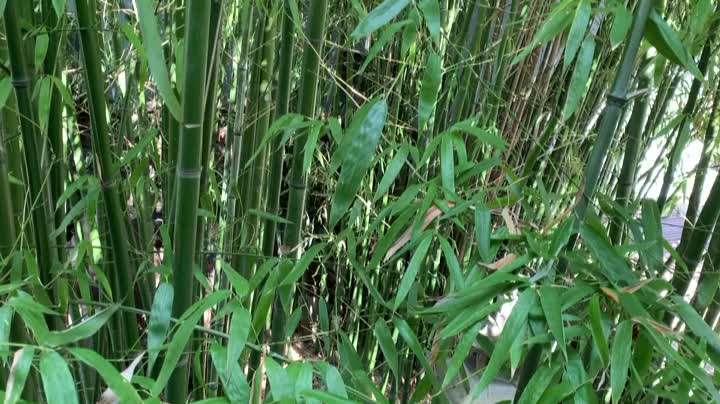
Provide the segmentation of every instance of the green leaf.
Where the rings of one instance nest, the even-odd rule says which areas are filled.
[[[49,36],[43,27],[39,34],[35,38],[34,61],[36,69],[40,69],[45,59],[49,45]]]
[[[247,309],[239,305],[234,305],[232,317],[230,321],[229,334],[227,353],[227,362],[237,363],[245,346],[249,334],[252,326],[251,323],[251,316]],[[228,363],[227,368],[232,370],[232,368]],[[231,377],[235,375],[228,375]]]
[[[326,245],[326,243],[319,243],[314,245],[302,254],[301,258],[297,261],[290,272],[280,284],[279,286],[287,286],[292,285],[300,279],[311,263],[313,261]]]
[[[248,209],[247,213],[251,215],[256,216],[263,219],[270,220],[277,223],[286,224],[291,224],[290,221],[278,215],[256,209]]]
[[[356,40],[369,35],[379,28],[386,24],[399,14],[410,2],[410,0],[385,0],[377,7],[370,12],[359,24],[351,34],[351,37]]]
[[[603,366],[607,366],[609,363],[609,352],[607,340],[604,333],[602,325],[602,318],[598,295],[594,295],[590,302],[589,310],[591,330],[593,338],[593,342],[603,362]]]
[[[562,310],[561,305],[562,303],[559,289],[551,286],[542,286],[539,290],[540,302],[549,327],[565,357],[567,358],[566,343],[564,331],[564,327],[562,321]]]
[[[0,13],[3,13],[4,15],[5,8],[7,1],[8,0],[0,0]]]
[[[593,35],[589,35],[583,42],[578,57],[570,82],[568,93],[562,115],[564,119],[568,119],[577,109],[580,105],[585,92],[592,68],[595,49],[595,43]]]
[[[59,19],[63,17],[65,12],[66,2],[68,0],[53,0],[52,3],[58,18]]]
[[[477,337],[480,330],[484,325],[484,321],[479,321],[466,332],[455,348],[450,364],[449,364],[442,384],[443,388],[447,387],[460,369],[469,353],[471,348]]]
[[[8,379],[4,404],[15,404],[19,400],[25,385],[30,369],[35,352],[35,348],[31,346],[27,346],[20,349],[15,352]]]
[[[572,62],[583,41],[590,18],[592,12],[592,8],[590,0],[581,0],[579,3],[575,13],[574,19],[570,29],[566,43],[564,57],[564,67],[567,68]]]
[[[405,26],[412,22],[408,20],[404,20],[390,25],[385,28],[377,40],[373,44],[368,52],[368,54],[360,68],[355,75],[362,75],[367,67],[377,56],[382,50],[388,42],[397,32]]]
[[[332,366],[328,366],[324,374],[325,383],[329,392],[338,397],[346,399],[348,398],[348,395],[345,384],[340,373],[336,367]]]
[[[690,330],[697,336],[712,346],[715,351],[720,351],[720,338],[707,323],[690,304],[689,304],[680,296],[673,296],[671,299],[674,304],[674,311],[685,323]]]
[[[147,0],[135,2],[137,9],[138,18],[143,41],[144,52],[147,58],[150,71],[165,105],[177,121],[183,122],[182,108],[176,96],[170,80],[163,49],[155,11],[156,2]]]
[[[628,371],[630,363],[632,343],[633,325],[631,321],[627,320],[618,324],[615,337],[613,341],[612,350],[612,355],[610,359],[610,375],[612,398],[612,403],[618,403],[622,395],[628,376]]]
[[[245,297],[249,292],[251,286],[247,280],[233,269],[230,264],[224,261],[221,261],[221,267],[224,273],[227,277],[234,290],[235,294],[239,298]],[[258,284],[260,281],[259,277],[269,271],[271,267],[278,263],[274,260],[267,260],[253,276]],[[252,285],[253,289],[258,285]]]
[[[506,299],[501,299],[491,304],[484,305],[483,304],[479,310],[475,307],[468,307],[464,309],[456,316],[452,317],[448,324],[440,331],[439,336],[440,338],[445,339],[453,337],[463,331],[468,327],[477,322],[484,319],[489,315],[498,311],[503,304],[507,303]]]
[[[78,403],[77,393],[72,375],[64,358],[54,351],[44,351],[40,358],[39,367],[45,393],[48,404],[69,404]]]
[[[450,273],[450,278],[454,285],[455,289],[464,289],[465,285],[465,282],[457,255],[447,239],[439,235],[438,237],[445,261]]]
[[[162,367],[151,390],[151,395],[156,396],[163,390],[182,355],[185,351],[188,342],[193,332],[196,325],[207,309],[211,308],[221,301],[226,299],[230,296],[230,292],[226,290],[220,290],[209,295],[198,301],[189,308],[183,314],[179,320],[179,326],[170,343],[164,359]]]
[[[619,4],[613,9],[614,19],[610,34],[611,47],[614,49],[624,40],[632,24],[632,14],[623,4]]]
[[[440,154],[441,162],[441,179],[443,188],[451,194],[449,195],[455,195],[455,171],[454,148],[452,136],[443,136],[441,142],[441,150]]]
[[[174,290],[172,284],[168,283],[161,283],[155,292],[148,325],[147,346],[148,354],[148,370],[152,371],[160,349],[166,338],[171,318],[174,295]]]
[[[440,90],[442,79],[442,60],[439,55],[431,51],[428,55],[420,92],[418,111],[418,130],[422,131],[430,118],[433,114]]]
[[[436,44],[439,44],[441,31],[440,10],[440,6],[438,0],[420,0],[418,5],[423,15],[424,20],[431,37]]]
[[[484,391],[497,376],[503,365],[508,359],[511,347],[520,332],[525,332],[530,309],[536,305],[537,297],[535,290],[531,288],[528,288],[522,292],[507,321],[496,344],[489,362],[484,371],[472,395],[475,400]]]
[[[230,360],[228,352],[225,347],[221,346],[217,342],[213,342],[210,348],[211,357],[213,364],[219,375],[224,389],[225,395],[229,398],[231,403],[248,403],[250,400],[250,387],[237,360]]]
[[[8,343],[10,334],[13,311],[11,306],[7,305],[3,305],[0,309],[0,360],[6,361],[10,353],[9,347]]]
[[[10,77],[4,77],[0,82],[0,108],[4,108],[10,95],[12,91],[12,83]]]
[[[399,174],[406,162],[409,151],[407,147],[401,147],[387,166],[384,174],[380,182],[377,187],[373,201],[377,201],[386,194]]]
[[[65,105],[69,107],[74,107],[74,101],[68,89],[61,79],[53,75],[48,75],[50,76],[45,76],[50,78],[61,96]]]
[[[62,331],[51,331],[48,335],[45,344],[52,347],[67,345],[90,337],[100,330],[118,309],[121,305],[113,305],[99,312],[78,324]]]
[[[594,257],[603,269],[603,275],[616,286],[623,287],[637,284],[638,279],[636,274],[630,268],[626,260],[615,251],[606,235],[599,232],[599,230],[583,222],[580,228],[581,235],[587,244]]]
[[[488,207],[484,204],[480,203],[475,210],[475,235],[479,253],[483,262],[488,263],[492,259],[490,249],[490,241],[492,232],[491,213]]]
[[[355,401],[348,400],[347,398],[343,398],[338,396],[334,394],[321,391],[311,390],[307,390],[300,393],[302,397],[313,399],[317,400],[323,403],[334,404],[342,404],[355,403]]]
[[[323,126],[320,122],[315,122],[311,128],[308,136],[305,143],[305,148],[303,160],[303,172],[306,173],[309,171],[314,156],[314,152]]]
[[[362,180],[369,170],[386,121],[387,113],[387,105],[385,99],[376,99],[366,103],[356,113],[344,139],[347,150],[342,159],[340,177],[332,200],[329,224],[331,228],[335,226],[346,212],[353,200]]]
[[[667,23],[657,11],[653,8],[651,9],[644,33],[644,37],[664,56],[675,63],[684,67],[690,71],[697,80],[704,81],[704,77],[692,59],[692,57],[680,38],[673,28]]]
[[[467,119],[469,120],[462,121],[455,124],[448,130],[449,132],[456,131],[460,131],[468,133],[475,137],[480,142],[494,147],[499,150],[504,150],[507,148],[507,144],[497,133],[493,133],[493,131],[475,126],[474,119]]]
[[[419,341],[416,335],[406,321],[397,317],[396,316],[393,320],[398,330],[400,335],[413,353],[419,361],[424,370],[427,378],[429,377],[436,389],[440,390],[441,386],[435,375],[433,368],[428,361],[424,353],[424,350]]]
[[[286,369],[279,365],[275,360],[270,357],[265,357],[265,367],[273,398],[274,401],[279,401],[285,399],[292,399],[294,389],[290,382]]]
[[[541,44],[549,41],[554,38],[566,29],[573,19],[574,14],[569,6],[576,3],[571,0],[563,0],[548,16],[547,20],[533,38],[529,46],[524,49],[511,61],[511,66],[521,61],[530,54],[531,51]]]
[[[424,263],[425,257],[432,241],[432,233],[427,233],[421,240],[410,261],[400,282],[394,303],[393,304],[393,310],[397,310],[405,299],[410,290],[421,267]]]
[[[532,376],[517,403],[518,404],[536,404],[550,385],[559,369],[557,365],[551,367],[545,366],[540,367]]]
[[[69,352],[76,358],[98,372],[108,386],[118,398],[118,402],[123,403],[140,403],[142,400],[129,381],[124,378],[115,368],[115,367],[100,355],[94,351],[83,348],[68,348]]]
[[[383,356],[388,364],[392,373],[395,378],[396,382],[400,380],[398,357],[397,351],[390,330],[387,325],[382,319],[378,319],[374,327],[374,333],[377,339],[379,345],[383,353]]]

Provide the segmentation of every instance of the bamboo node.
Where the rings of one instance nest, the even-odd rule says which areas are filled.
[[[624,96],[620,96],[612,94],[608,94],[607,98],[607,102],[609,105],[613,105],[619,108],[623,108],[628,102],[628,98]]]
[[[200,178],[201,176],[202,170],[201,168],[195,169],[187,169],[179,167],[177,169],[177,176],[183,178]]]

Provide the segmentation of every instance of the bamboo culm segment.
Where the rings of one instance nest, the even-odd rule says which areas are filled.
[[[202,157],[203,127],[211,2],[204,0],[188,0],[185,24],[186,33],[185,58],[186,62],[184,78],[182,76],[182,96],[183,118],[180,131],[175,190],[175,226],[173,248],[175,255],[173,259],[173,284],[175,292],[172,312],[174,317],[179,318],[193,301],[193,271],[197,261],[196,246],[200,184],[202,170],[201,161]],[[187,401],[189,369],[192,362],[188,357],[181,359],[170,380],[167,390],[168,401],[173,404],[183,403]]]

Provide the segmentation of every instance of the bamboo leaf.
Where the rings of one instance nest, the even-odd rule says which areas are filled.
[[[119,402],[126,403],[140,403],[142,400],[135,389],[132,387],[131,383],[116,370],[114,366],[96,352],[85,348],[68,348],[69,352],[76,358],[91,368],[96,370],[107,384],[109,389],[117,396]]]
[[[409,152],[408,147],[401,147],[393,158],[388,164],[381,180],[377,187],[373,201],[377,201],[388,192],[393,183],[406,163]]]
[[[11,329],[11,324],[13,313],[12,307],[8,305],[3,305],[0,309],[0,360],[6,361],[10,353],[8,342],[9,342],[10,331]]]
[[[448,240],[441,236],[437,236],[447,265],[449,270],[451,279],[456,289],[465,289],[465,282],[458,258]]]
[[[454,153],[453,138],[450,136],[442,136],[440,156],[441,162],[441,179],[443,188],[451,194],[449,195],[455,195],[455,164]]]
[[[624,4],[618,3],[616,7],[613,9],[614,19],[610,34],[611,47],[614,49],[624,40],[632,24],[632,13],[626,8]]]
[[[65,13],[66,1],[68,0],[53,0],[52,3],[58,18],[59,19],[63,17]]]
[[[566,344],[563,324],[562,319],[562,312],[560,294],[559,289],[548,285],[540,287],[539,292],[540,302],[549,327],[565,357],[567,358]]]
[[[397,351],[390,330],[387,325],[382,319],[378,319],[374,327],[374,333],[377,339],[379,345],[383,353],[383,356],[391,370],[396,382],[400,380],[398,357]]]
[[[293,284],[299,280],[307,269],[312,261],[313,261],[326,245],[326,243],[318,243],[310,248],[302,254],[301,258],[297,261],[288,275],[282,281],[279,286],[288,286]]]
[[[436,44],[439,44],[441,31],[440,10],[440,6],[438,0],[420,0],[418,5],[423,14],[423,17],[431,37]]]
[[[26,346],[16,351],[14,355],[7,381],[4,404],[15,404],[19,400],[25,385],[30,369],[34,355],[35,348],[31,346]]]
[[[593,62],[595,49],[595,42],[593,36],[589,34],[582,44],[575,68],[572,75],[567,97],[562,115],[564,119],[568,119],[578,108],[585,93]]]
[[[400,282],[394,303],[393,304],[393,310],[397,310],[405,299],[410,290],[421,267],[424,263],[425,257],[432,241],[432,233],[427,233],[421,240],[410,261]]]
[[[147,345],[148,355],[148,369],[150,372],[153,368],[161,347],[166,338],[170,323],[174,294],[174,290],[172,284],[166,282],[160,284],[155,292],[148,325]]]
[[[351,34],[351,37],[355,40],[368,36],[376,30],[389,22],[402,11],[410,2],[410,0],[385,0],[377,7],[370,12],[359,24]]]
[[[692,332],[697,336],[712,346],[715,351],[720,351],[720,337],[712,329],[704,319],[699,315],[697,311],[680,296],[673,296],[671,299],[674,304],[674,310]]]
[[[538,403],[543,394],[551,384],[558,370],[559,370],[557,365],[551,367],[545,366],[540,368],[532,375],[517,404],[534,404]]]
[[[48,335],[45,344],[52,347],[67,345],[93,336],[112,316],[115,312],[119,309],[120,305],[113,305],[99,312],[78,324],[62,331],[51,331]]]
[[[453,337],[462,332],[473,324],[484,319],[489,315],[498,311],[503,304],[507,303],[507,300],[501,299],[491,304],[483,305],[479,311],[474,307],[469,307],[462,310],[457,316],[453,316],[445,327],[441,331],[439,334],[439,338],[445,339]]]
[[[184,122],[181,107],[170,80],[168,70],[165,61],[161,38],[156,16],[154,15],[155,1],[148,0],[135,2],[140,28],[143,40],[144,53],[146,55],[151,74],[154,79],[160,94],[168,109],[176,120],[180,122]]]
[[[664,56],[675,63],[688,69],[697,80],[704,81],[704,77],[693,60],[689,52],[676,32],[662,17],[653,7],[650,12],[644,35],[647,40]]]
[[[46,397],[48,404],[69,404],[78,403],[77,393],[72,375],[64,358],[54,351],[46,351],[40,356],[39,368]]]
[[[231,363],[237,363],[245,347],[246,342],[252,326],[251,321],[251,316],[247,309],[239,305],[234,305],[232,317],[230,321],[229,336],[227,351],[227,359],[228,365],[225,367],[230,370],[234,369]],[[228,377],[241,377],[238,375],[228,374]]]
[[[418,130],[422,131],[435,110],[435,105],[437,101],[442,79],[442,59],[434,52],[429,52],[420,91],[418,111]]]
[[[335,226],[346,212],[353,200],[362,180],[370,167],[387,117],[387,105],[384,99],[376,99],[367,103],[357,111],[346,136],[348,144],[347,150],[342,161],[340,177],[332,199],[329,224],[331,228]]]
[[[581,45],[591,16],[592,8],[590,0],[581,0],[578,5],[568,36],[566,43],[564,57],[564,67],[566,68],[571,64]]]
[[[602,360],[604,366],[608,366],[610,353],[609,352],[607,340],[604,333],[602,325],[601,309],[600,308],[598,295],[594,295],[590,302],[589,310],[591,330],[594,344]]]
[[[507,321],[496,344],[492,354],[490,360],[472,394],[475,400],[490,384],[498,374],[501,368],[508,359],[511,347],[520,332],[525,332],[529,311],[537,303],[537,294],[533,288],[528,288],[522,292]]]
[[[196,325],[207,309],[228,298],[231,293],[226,290],[220,290],[209,295],[203,299],[198,301],[185,311],[180,320],[178,329],[173,336],[164,359],[162,367],[151,390],[151,394],[155,396],[160,394],[167,383],[181,356],[184,352],[188,342]]]
[[[292,399],[293,395],[293,388],[290,382],[286,369],[279,365],[275,360],[270,357],[265,357],[265,368],[274,401],[280,401],[284,399]]]
[[[12,91],[12,83],[10,77],[4,77],[0,82],[0,108],[4,108],[10,95]]]
[[[277,223],[286,224],[290,224],[291,222],[284,218],[278,215],[256,209],[248,209],[247,213],[251,215],[259,217],[259,218],[273,221]]]
[[[612,355],[610,359],[610,375],[612,398],[613,403],[618,403],[622,395],[627,380],[631,356],[633,325],[631,321],[627,320],[620,323],[617,327],[615,336],[612,347]]]
[[[474,136],[479,142],[490,145],[499,150],[504,150],[507,148],[507,144],[497,133],[493,133],[493,131],[475,126],[472,118],[455,124],[450,128],[449,132],[456,131],[460,131],[468,133]]]
[[[398,330],[400,335],[418,360],[426,373],[425,377],[429,377],[436,389],[440,390],[441,386],[435,375],[433,368],[425,356],[424,351],[417,337],[417,336],[409,325],[405,320],[395,317],[393,320]]]
[[[517,64],[524,59],[539,45],[549,41],[565,30],[572,21],[574,14],[568,7],[576,2],[569,0],[563,0],[549,15],[547,20],[533,38],[529,46],[525,48],[511,61],[511,65]]]
[[[331,393],[321,391],[313,390],[308,390],[300,393],[302,397],[304,397],[307,399],[314,399],[319,401],[323,403],[334,404],[344,404],[355,403],[355,401],[348,400],[347,398],[343,398]]]
[[[229,398],[231,403],[246,403],[250,402],[251,393],[250,388],[240,367],[237,360],[231,360],[227,349],[215,342],[210,347],[211,358],[215,368],[220,376],[225,395]]]
[[[305,150],[303,158],[303,172],[307,173],[309,171],[314,155],[315,149],[323,126],[320,122],[315,122],[311,128],[305,144]]]
[[[43,27],[41,32],[35,37],[34,62],[36,67],[42,66],[46,56],[49,44],[49,36]]]
[[[451,361],[447,369],[442,385],[444,389],[452,380],[460,369],[469,353],[471,348],[477,337],[480,330],[484,324],[482,321],[477,323],[468,330],[455,348]]]
[[[603,269],[604,274],[614,285],[622,287],[637,284],[638,279],[636,274],[632,272],[626,260],[616,252],[610,243],[605,234],[601,234],[599,230],[583,222],[580,228],[581,235],[588,245],[592,254],[598,261]]]
[[[332,366],[328,366],[324,374],[325,383],[327,387],[328,392],[336,396],[346,399],[348,398],[348,395],[345,384],[340,373],[336,367]]]
[[[404,20],[390,25],[384,29],[378,39],[373,44],[368,52],[368,54],[360,68],[355,75],[362,75],[367,67],[377,56],[382,50],[388,42],[397,32],[405,26],[412,22],[408,20]]]
[[[491,213],[489,209],[486,205],[481,203],[475,208],[475,235],[481,260],[486,263],[490,262],[492,258],[490,255],[490,240],[492,232]]]

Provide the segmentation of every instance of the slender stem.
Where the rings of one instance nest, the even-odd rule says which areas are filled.
[[[172,312],[175,317],[180,317],[191,304],[193,297],[193,272],[196,259],[196,245],[198,218],[198,200],[200,192],[200,182],[202,170],[202,134],[204,113],[210,16],[211,12],[211,2],[204,0],[187,0],[185,26],[186,33],[185,62],[185,70],[182,85],[183,120],[180,132],[175,192],[175,227],[173,249],[175,255],[173,261],[173,284],[175,292]],[[191,357],[186,355],[173,373],[167,391],[168,401],[173,404],[183,403],[187,400],[189,369]]]

